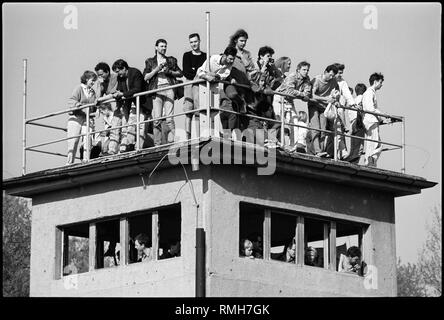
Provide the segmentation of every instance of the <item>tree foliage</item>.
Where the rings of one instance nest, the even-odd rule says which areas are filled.
[[[432,221],[427,226],[428,235],[421,251],[418,256],[418,262],[415,264],[410,263],[402,264],[400,259],[398,259],[397,266],[397,274],[398,296],[415,296],[419,297],[436,296],[440,296],[442,289],[442,274],[441,263],[442,251],[441,237],[442,229],[441,208],[436,207],[433,211]]]
[[[30,262],[31,217],[31,211],[28,205],[28,201],[23,198],[9,196],[3,193],[3,296],[16,297],[29,296]]]
[[[400,258],[398,258],[397,265],[397,280],[398,296],[411,297],[424,297],[426,294],[421,274],[417,265],[412,263],[402,264]]]
[[[422,273],[424,284],[429,296],[441,296],[442,288],[442,235],[442,221],[441,210],[435,207],[433,214],[431,223],[427,225],[428,235],[426,241],[420,254],[418,264],[421,275]]]

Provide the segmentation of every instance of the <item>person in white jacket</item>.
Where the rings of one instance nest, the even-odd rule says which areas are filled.
[[[365,113],[363,118],[363,122],[365,129],[365,138],[370,139],[375,141],[366,141],[365,156],[364,165],[376,167],[376,164],[382,150],[382,146],[379,133],[379,122],[385,120],[373,114]],[[373,73],[369,79],[370,87],[364,92],[362,100],[363,110],[385,115],[378,107],[376,97],[376,91],[381,89],[384,77],[381,73]]]
[[[339,105],[348,107],[355,108],[356,104],[353,98],[352,93],[349,88],[349,86],[343,77],[344,70],[346,65],[339,63],[335,63],[336,67],[338,68],[338,72],[335,76],[339,87],[340,96],[339,101]],[[339,144],[338,149],[339,155],[339,159],[346,159],[350,153],[347,150],[344,136],[340,135],[339,138]],[[339,130],[344,133],[346,130],[345,126],[346,124],[345,115],[349,113],[349,110],[341,108],[338,108],[338,115],[342,124],[340,125]]]

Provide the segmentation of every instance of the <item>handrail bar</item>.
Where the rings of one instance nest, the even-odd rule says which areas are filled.
[[[117,100],[113,98],[103,101],[99,103],[93,103],[82,105],[78,107],[74,108],[66,109],[33,118],[27,119],[25,121],[26,124],[29,124],[30,122],[42,119],[53,116],[80,110],[94,106],[99,106],[103,104],[125,100],[129,100],[134,98],[138,96],[147,95],[159,92],[159,91],[163,91],[176,88],[201,83],[206,81],[202,79],[197,80],[189,81],[169,86],[151,90],[146,91],[134,94],[130,97],[122,97],[121,99]]]
[[[212,110],[216,110],[218,111],[231,113],[239,115],[243,115],[249,117],[251,117],[270,122],[280,123],[282,122],[274,119],[273,119],[256,116],[249,114],[245,114],[229,110],[225,110],[218,108],[212,108]],[[338,135],[341,135],[346,137],[355,138],[362,140],[374,142],[379,142],[379,143],[397,147],[400,148],[403,146],[399,145],[386,142],[370,139],[357,136],[349,135],[342,133],[337,132]],[[285,122],[286,125],[289,125],[295,127],[301,128],[305,128],[308,130],[313,130],[330,134],[332,134],[335,132],[332,130],[326,130],[314,128],[310,128],[308,127],[290,123]]]
[[[117,100],[114,98],[99,102],[83,105],[74,109],[70,109],[26,120],[24,125],[29,124],[67,131],[66,129],[32,122],[44,118],[87,108],[93,106],[99,106],[106,103],[136,98],[138,100],[139,96],[152,94],[158,92],[185,86],[203,83],[206,81],[201,79],[199,80],[195,80],[143,92],[137,93],[129,97]],[[63,156],[64,155],[38,150],[34,150],[34,148],[84,136],[89,136],[108,131],[110,131],[132,126],[136,127],[136,136],[137,134],[137,127],[141,124],[158,121],[191,113],[196,113],[204,111],[208,112],[208,108],[200,108],[168,116],[140,121],[137,118],[137,123],[100,130],[61,139],[59,139],[44,143],[32,145],[24,148],[26,150]],[[283,124],[284,126],[303,127],[307,129],[325,133],[363,140],[366,141],[377,142],[386,145],[402,149],[404,146],[391,143],[350,135],[332,130],[326,130],[314,128],[309,128],[295,124],[286,122],[285,119],[279,120],[262,117],[247,113],[243,113],[212,107],[210,111],[226,112],[249,118],[253,118],[269,122]],[[366,113],[393,119],[397,121],[403,121],[403,117],[382,114],[361,110],[343,106],[337,106],[337,107],[350,110],[357,112],[360,111]],[[220,81],[218,82],[243,87],[247,89],[252,90],[249,86],[241,84],[224,81]],[[295,99],[295,96],[273,91],[270,91],[274,94]],[[139,109],[138,102],[136,108]],[[385,149],[388,150],[395,150],[394,148],[392,149]]]
[[[86,133],[78,135],[77,135],[65,138],[54,140],[44,143],[33,145],[26,147],[26,150],[33,148],[63,141],[81,137],[86,136]],[[136,126],[138,125],[135,123],[133,124],[129,124],[121,126],[112,127],[112,128],[94,131],[89,133],[89,135],[93,135],[98,133],[115,130],[127,127]],[[173,115],[173,117],[179,116],[191,113],[194,113],[206,110],[205,108],[201,108],[199,109],[195,109],[177,114]],[[162,120],[167,118],[171,118],[171,116],[163,116],[165,117],[161,117],[153,119],[149,119],[144,121],[140,121],[139,124],[147,123],[155,121]]]
[[[36,123],[28,123],[31,125],[39,126],[44,127],[60,130],[67,132],[67,129],[65,128],[58,127],[44,124]]]
[[[402,121],[402,117],[400,116],[389,115],[384,113],[384,114],[369,111],[361,110],[356,109],[339,105],[337,107],[354,111],[359,111],[365,113],[372,114],[376,116],[379,116],[388,118],[392,118],[398,121]],[[235,83],[231,83],[227,81],[220,81],[220,82],[225,84],[229,84],[252,90],[250,86],[243,84]],[[298,97],[291,95],[275,91],[270,91],[272,92],[272,94],[281,96],[289,98],[295,99]]]

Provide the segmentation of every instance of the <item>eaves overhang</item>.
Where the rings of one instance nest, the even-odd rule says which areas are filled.
[[[31,198],[36,195],[79,186],[87,184],[100,182],[132,175],[139,175],[148,173],[157,166],[161,169],[177,166],[166,160],[168,154],[172,152],[172,145],[166,145],[134,152],[120,154],[110,157],[94,159],[87,163],[82,163],[35,172],[18,177],[3,180],[3,189],[11,195]],[[361,166],[342,161],[335,161],[304,154],[289,154],[281,150],[276,150],[276,172],[313,179],[357,187],[375,189],[392,194],[395,197],[420,193],[421,189],[430,188],[438,184],[424,178],[372,167]],[[254,163],[244,161],[248,153],[265,152],[266,156],[273,156],[273,151],[267,154],[268,150],[262,147],[243,142],[212,137],[214,138],[202,138],[192,141],[193,148],[200,150],[210,142],[219,144],[221,151],[229,147],[242,149],[242,152],[231,152],[231,163],[224,166],[234,165],[239,166],[259,167],[263,166],[255,160]],[[174,149],[180,149],[187,157],[191,156],[190,142],[182,142],[174,144]],[[221,164],[209,164],[208,166],[223,165]]]

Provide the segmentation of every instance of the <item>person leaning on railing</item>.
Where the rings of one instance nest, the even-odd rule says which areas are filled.
[[[256,72],[251,75],[251,81],[258,86],[258,90],[254,94],[254,102],[248,106],[247,113],[263,117],[275,119],[275,115],[272,107],[273,95],[273,89],[275,89],[283,79],[283,73],[275,67],[273,58],[274,50],[268,46],[264,46],[259,49],[257,62],[255,63]],[[265,140],[269,140],[270,144],[276,144],[280,126],[279,124],[265,123],[261,120],[254,118],[250,118],[247,131],[255,137],[256,143],[263,145],[265,141],[261,141],[262,137],[257,134],[257,130],[269,129],[266,136],[264,136]]]
[[[144,91],[144,82],[142,74],[137,68],[129,67],[127,62],[121,59],[117,59],[112,66],[112,70],[118,74],[118,80],[117,89],[113,96],[117,101],[117,104],[122,115],[122,125],[137,124],[136,98],[130,98],[135,94]],[[131,151],[135,149],[136,137],[136,130],[135,126],[130,126],[122,128],[122,137],[120,147],[120,152]],[[147,115],[147,111],[144,109],[146,97],[141,95],[140,97],[139,121],[144,121]],[[146,124],[144,123],[139,126],[139,147],[143,147],[144,142],[146,137],[145,132]],[[125,100],[120,99],[125,98]]]
[[[379,131],[379,123],[382,122],[387,121],[388,119],[376,116],[365,112],[363,120],[366,132],[365,133],[365,138],[375,140],[378,142],[370,141],[366,141],[365,159],[364,164],[368,166],[376,167],[380,155],[382,150],[382,146]],[[363,110],[381,114],[382,115],[387,115],[378,108],[376,97],[376,91],[381,89],[384,80],[384,76],[380,73],[373,73],[369,79],[370,87],[364,92],[362,100]]]
[[[117,74],[112,72],[108,64],[104,62],[101,62],[96,65],[95,70],[98,76],[97,87],[96,91],[99,98],[97,100],[99,103],[113,98],[114,93],[116,93],[118,81]],[[100,134],[100,143],[98,144],[101,148],[101,154],[102,156],[106,155],[117,154],[119,150],[119,146],[121,138],[121,128],[107,131]],[[98,105],[98,109],[103,116],[103,124],[105,128],[110,129],[122,126],[122,117],[115,102],[110,102],[108,103],[102,103]]]
[[[310,63],[303,61],[297,65],[295,72],[289,74],[275,91],[277,92],[293,96],[297,99],[307,102],[309,97],[311,96],[311,92],[304,93],[303,86],[309,84],[311,89],[310,79],[308,74],[310,67]],[[281,114],[281,108],[283,103],[285,112],[289,112],[290,123],[296,123],[298,118],[297,115],[298,114],[294,103],[294,99],[285,97],[278,95],[274,95],[273,102],[273,108],[277,120],[280,120]],[[293,140],[297,140],[296,133],[297,129],[294,127],[293,134]]]
[[[78,110],[76,109],[79,107],[86,104],[96,103],[97,97],[93,87],[98,76],[92,71],[86,70],[80,78],[80,84],[75,87],[70,98],[68,100],[68,108],[74,110],[69,113],[67,125],[67,136],[68,138],[87,133],[86,116],[86,109]],[[76,137],[68,140],[67,165],[74,163],[79,142],[82,137]],[[90,132],[94,130],[94,118],[91,114],[96,111],[96,107],[94,106],[90,107],[89,106],[90,116],[89,128]],[[86,135],[82,139],[82,145],[85,145],[86,139]],[[89,145],[91,145],[91,136],[90,138]]]
[[[331,96],[331,92],[335,89],[338,90],[339,88],[335,75],[337,74],[338,70],[335,65],[328,65],[324,71],[323,74],[315,76],[311,81],[313,86],[312,89],[312,97],[308,102],[308,107],[310,128],[317,129],[326,130],[327,126],[327,120],[323,113],[328,104],[334,102],[334,100]],[[328,156],[333,157],[333,137],[331,133],[327,135],[324,131],[311,130],[311,139],[312,147],[308,148],[309,150],[313,150],[316,156],[323,157]]]
[[[210,82],[223,81],[236,81],[231,78],[232,67],[237,50],[233,47],[228,46],[224,51],[223,54],[215,54],[208,58],[198,69],[194,80],[203,79]],[[220,116],[224,130],[228,127],[234,128],[236,119],[236,116],[228,113],[221,112]],[[224,103],[224,99],[226,100],[228,96],[232,98],[238,93],[234,87],[231,93],[227,92],[227,87],[226,85],[224,91],[221,95],[221,108],[233,110],[232,106]],[[206,86],[206,84],[193,84],[193,93],[194,105],[200,108],[203,104],[203,102],[199,100],[199,86]]]
[[[367,89],[366,85],[362,83],[358,83],[355,87],[355,92],[356,96],[355,101],[355,107],[357,111],[348,111],[350,126],[349,130],[353,136],[364,138],[365,130],[363,122],[362,105],[362,101],[363,95]],[[349,156],[347,160],[351,163],[359,164],[360,156],[364,154],[364,140],[356,138],[351,138],[350,143],[350,151]]]

